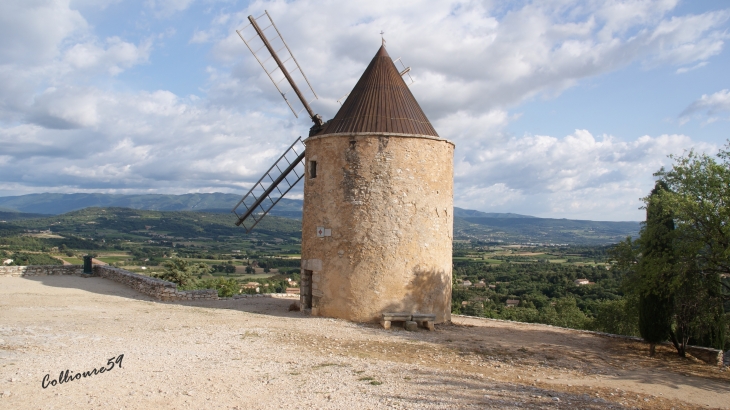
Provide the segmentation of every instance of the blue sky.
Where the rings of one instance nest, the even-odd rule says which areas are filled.
[[[384,30],[390,56],[403,58],[416,80],[411,89],[440,135],[455,142],[455,206],[491,212],[513,212],[544,217],[604,220],[643,220],[640,199],[653,187],[653,172],[672,163],[666,156],[690,149],[712,153],[727,142],[730,116],[730,56],[725,45],[730,35],[730,4],[720,1],[638,0],[593,1],[563,0],[523,1],[266,1],[164,0],[118,1],[13,0],[0,3],[0,34],[6,39],[0,47],[0,196],[55,192],[162,193],[213,192],[243,193],[297,136],[306,134],[310,120],[294,118],[234,30],[244,27],[247,16],[269,10],[320,97],[312,106],[327,119],[336,114],[338,99],[349,92],[380,45],[380,31]]]

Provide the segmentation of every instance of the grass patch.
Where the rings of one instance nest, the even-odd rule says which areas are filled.
[[[362,377],[357,380],[361,381],[373,381],[374,379],[375,378],[368,376],[364,376],[366,377]]]
[[[371,381],[370,384],[373,385],[382,385],[382,382],[378,381]]]

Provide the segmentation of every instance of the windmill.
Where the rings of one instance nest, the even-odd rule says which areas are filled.
[[[240,30],[239,34],[296,116],[305,110],[314,123],[307,138],[296,140],[233,209],[238,218],[237,224],[250,231],[295,184],[304,179],[303,202],[300,295],[302,307],[313,315],[334,317],[363,322],[385,320],[385,312],[396,312],[398,317],[434,316],[436,323],[449,321],[451,308],[453,213],[453,143],[440,137],[422,110],[403,78],[411,69],[399,70],[387,52],[383,43],[334,117],[326,123],[310,107],[310,102],[294,80],[293,74],[303,77],[314,100],[317,96],[269,15],[266,11],[261,17],[248,17],[253,35],[248,37]],[[304,108],[297,110],[287,95],[295,93]]]

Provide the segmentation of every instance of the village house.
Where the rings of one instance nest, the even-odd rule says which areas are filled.
[[[461,285],[463,287],[468,287],[472,286],[472,282],[471,282],[468,280],[464,280]]]
[[[587,279],[576,279],[574,282],[575,284],[580,286],[581,285],[588,285],[593,284],[595,283],[591,282]]]
[[[509,299],[506,302],[506,306],[507,308],[516,307],[519,305],[520,301],[521,300]]]

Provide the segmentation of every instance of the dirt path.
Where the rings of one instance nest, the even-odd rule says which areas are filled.
[[[54,258],[61,261],[63,266],[68,265],[72,265],[71,263],[63,259],[62,257],[58,256],[50,255]]]
[[[438,326],[435,332],[384,331],[377,326],[307,316],[286,311],[291,301],[262,298],[180,304],[158,303],[119,284],[99,278],[52,276],[35,278],[0,278],[0,409],[61,408],[115,408],[136,409],[159,408],[447,408],[625,408],[730,408],[730,373],[689,359],[679,360],[668,350],[661,350],[656,360],[647,358],[642,344],[540,326],[460,318],[452,325]],[[69,368],[69,375],[102,367],[123,353],[122,365],[104,373],[42,388],[43,378],[56,379]]]

